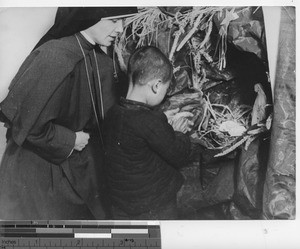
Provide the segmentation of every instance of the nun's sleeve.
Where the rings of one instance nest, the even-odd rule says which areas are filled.
[[[35,133],[37,131],[33,130],[26,139],[25,144],[28,148],[41,157],[52,163],[56,164],[60,164],[68,158],[71,154],[74,148],[76,136],[75,132],[72,131],[65,127],[55,124],[52,122],[48,122],[42,126],[42,131]]]
[[[54,164],[60,164],[66,160],[71,154],[75,146],[76,134],[74,131],[69,128],[72,120],[66,121],[66,125],[61,121],[63,113],[66,112],[62,110],[67,108],[70,101],[68,98],[69,92],[68,81],[63,81],[49,99],[39,115],[36,121],[31,128],[25,139],[23,146],[48,161]],[[31,109],[36,107],[34,106],[28,106]],[[40,103],[36,103],[37,106]]]

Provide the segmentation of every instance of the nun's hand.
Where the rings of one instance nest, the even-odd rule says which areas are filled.
[[[74,150],[81,151],[83,150],[88,143],[88,139],[89,141],[90,135],[88,133],[81,131],[75,133],[76,135]]]

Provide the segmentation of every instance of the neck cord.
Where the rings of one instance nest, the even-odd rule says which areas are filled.
[[[75,36],[80,47],[84,59],[86,72],[89,88],[91,98],[93,109],[95,116],[99,133],[102,145],[104,145],[102,136],[102,132],[101,132],[99,119],[96,110],[96,106],[94,98],[92,93],[92,89],[90,79],[88,72],[88,69],[86,57],[80,42],[76,34],[75,35]],[[103,104],[101,86],[100,77],[97,60],[96,59],[97,70],[98,82],[100,89],[100,95],[102,111],[103,111]],[[104,119],[104,112],[102,112],[102,116]],[[95,51],[93,52],[95,53]],[[93,55],[95,56],[95,54]]]
[[[116,57],[115,59],[116,55],[114,54],[116,54],[114,50],[113,52],[113,59],[114,73],[113,72],[114,77],[117,82],[119,81],[118,76],[118,74],[116,68]]]
[[[95,59],[97,72],[98,82],[100,94],[101,111],[101,115],[103,120],[104,120],[104,105],[102,95],[103,97],[102,91],[102,87],[101,83],[99,70],[98,63],[96,55],[95,50],[93,50],[94,58]]]

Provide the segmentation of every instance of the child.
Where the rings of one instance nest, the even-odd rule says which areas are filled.
[[[109,110],[105,121],[106,171],[112,206],[113,219],[177,219],[176,202],[176,195],[183,183],[183,177],[178,169],[185,166],[190,150],[190,141],[188,136],[182,133],[188,131],[187,123],[183,119],[174,124],[175,130],[183,132],[175,132],[163,112],[155,111],[154,107],[161,103],[165,96],[173,76],[171,64],[162,52],[154,47],[141,47],[129,59],[128,67],[129,87],[126,99],[122,98],[119,105],[115,105]]]

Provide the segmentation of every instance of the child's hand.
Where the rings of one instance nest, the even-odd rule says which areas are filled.
[[[172,120],[175,114],[177,114],[179,112],[179,108],[175,108],[177,109],[173,109],[165,111],[164,113],[166,116],[168,120],[168,123],[171,124],[172,124]]]
[[[76,138],[75,143],[74,150],[81,151],[83,150],[88,143],[88,141],[90,137],[90,135],[89,134],[82,131],[78,131],[80,132],[76,132]]]
[[[179,131],[180,132],[185,133],[191,130],[191,129],[194,124],[194,122],[187,119],[188,118],[182,117],[178,119],[177,119],[172,122],[172,126],[175,131]]]

